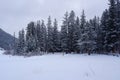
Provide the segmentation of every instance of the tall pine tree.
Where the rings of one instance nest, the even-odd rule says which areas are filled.
[[[64,18],[61,28],[61,38],[60,36],[61,40],[60,38],[61,42],[61,46],[62,52],[64,52],[68,53],[68,12],[66,12],[64,16]]]
[[[27,27],[26,40],[26,51],[29,52],[35,52],[36,50],[36,31],[34,22],[30,22]],[[31,53],[31,55],[32,55],[32,54]]]
[[[53,44],[53,35],[52,37],[53,33],[53,30],[51,18],[49,15],[47,26],[47,31],[48,29],[47,33],[48,31],[47,38],[47,51],[49,52],[53,52],[54,51]]]
[[[116,0],[109,0],[110,4],[109,5],[109,17],[108,22],[107,33],[105,39],[107,41],[105,41],[107,52],[112,52],[113,54],[116,50],[117,48],[116,44],[118,43],[116,43],[118,39],[117,29],[116,22],[116,10],[115,6],[116,8],[115,1]]]
[[[59,50],[59,38],[58,25],[56,18],[54,21],[53,32],[53,44],[54,52],[58,52]]]
[[[71,11],[71,12],[68,19],[68,47],[69,51],[68,49],[69,53],[74,52],[75,52],[75,49],[76,45],[75,47],[76,43],[76,41],[75,37],[76,39],[75,34],[75,15],[74,11]]]

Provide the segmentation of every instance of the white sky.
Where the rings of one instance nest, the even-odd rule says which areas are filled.
[[[69,11],[74,10],[76,14],[76,16],[79,16],[80,18],[81,12],[84,8],[86,15],[86,16],[88,19],[92,18],[96,15],[97,16],[101,16],[102,13],[105,8],[107,8],[108,4],[108,0],[0,0],[0,28],[1,28],[11,34],[13,34],[15,31],[16,33],[23,28],[26,29],[27,25],[30,21],[35,21],[43,19],[46,21],[49,15],[51,15],[52,19],[52,21],[56,17],[60,24],[62,20],[66,11],[71,12]]]

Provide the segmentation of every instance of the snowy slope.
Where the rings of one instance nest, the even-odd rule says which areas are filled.
[[[27,58],[19,57],[14,57],[10,56],[0,55],[0,80],[120,80],[120,57],[107,56],[103,55],[98,56],[98,55],[87,56],[83,55],[67,55],[63,56],[59,54],[57,55],[47,55],[36,57]]]

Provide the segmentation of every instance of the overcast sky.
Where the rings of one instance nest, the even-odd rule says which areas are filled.
[[[13,34],[15,31],[16,33],[23,28],[26,29],[27,25],[30,21],[35,21],[43,19],[46,21],[49,15],[51,15],[52,19],[52,21],[56,17],[60,24],[62,20],[65,12],[67,11],[70,12],[72,10],[74,10],[77,16],[80,16],[81,14],[81,12],[84,8],[87,17],[88,19],[93,18],[94,15],[99,16],[100,16],[105,8],[107,8],[108,0],[0,0],[0,28],[4,29],[6,31],[11,34]]]

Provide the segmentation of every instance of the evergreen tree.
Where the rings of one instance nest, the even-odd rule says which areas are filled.
[[[116,50],[117,45],[116,47],[117,42],[116,44],[118,37],[117,31],[116,20],[116,10],[115,6],[116,8],[115,4],[115,0],[109,0],[110,3],[109,6],[110,4],[109,9],[109,17],[108,22],[107,33],[105,39],[107,41],[105,41],[107,52],[113,52],[113,54]]]
[[[48,31],[47,40],[47,51],[49,52],[53,52],[53,48],[54,50],[53,45],[53,35],[52,37],[53,33],[53,29],[51,19],[51,17],[49,15],[47,26],[48,30],[47,33]]]
[[[22,29],[21,34],[21,45],[22,51],[20,52],[25,53],[25,46],[26,48],[25,41],[25,34],[24,29]]]
[[[58,52],[59,50],[59,36],[58,32],[59,34],[58,30],[58,26],[56,18],[54,21],[53,34],[53,44],[54,52]]]
[[[43,20],[42,19],[41,28],[41,35],[42,33],[41,40],[41,50],[44,52],[46,52],[47,48],[47,32],[46,27]]]
[[[27,27],[26,40],[26,51],[29,52],[35,52],[36,50],[36,31],[34,22],[30,22],[32,23],[29,23]]]
[[[14,39],[13,50],[13,54],[11,55],[16,55],[17,51],[17,41],[16,36],[14,31]]]
[[[25,43],[24,30],[20,31],[19,32],[19,36],[17,44],[17,51],[16,55],[24,55],[25,51]]]
[[[95,41],[96,43],[96,47],[95,51],[99,54],[103,52],[103,45],[101,44],[105,41],[102,42],[102,30],[101,23],[99,22],[101,22],[99,17],[97,17],[96,20],[96,31],[95,29],[96,37]]]
[[[90,20],[89,24],[90,22],[91,33],[89,41],[90,39],[90,43],[88,43],[92,45],[92,48],[91,46],[90,51],[95,53],[95,51],[96,53],[99,47],[99,38],[98,40],[99,36],[99,29],[100,31],[99,27],[100,23],[99,25],[99,18],[97,18],[96,16],[91,20]]]
[[[61,40],[60,38],[61,42],[61,46],[62,52],[64,52],[68,53],[68,12],[66,12],[64,16],[65,16],[63,22],[62,26],[61,27],[61,38],[60,36]]]
[[[75,15],[74,11],[71,11],[71,12],[68,19],[68,48],[70,53],[73,52],[75,52],[75,47],[77,46],[75,46],[77,41],[76,41],[75,37],[76,39],[75,34],[75,26],[76,28],[75,23]]]
[[[37,23],[36,31],[37,35],[37,50],[38,52],[43,51],[41,52],[46,52],[46,50],[47,44],[46,46],[47,40],[46,42],[47,38],[47,34],[46,27],[43,20],[42,19],[41,25],[39,20]]]
[[[37,37],[37,42],[36,47],[37,45],[37,51],[41,51],[41,39],[42,41],[41,36],[42,38],[41,26],[40,21],[37,21],[36,32],[36,37],[37,35],[36,39]]]
[[[74,48],[74,52],[80,53],[78,52],[80,52],[80,48],[78,44],[80,37],[80,21],[78,16],[75,22],[74,32],[73,36],[74,38],[74,42],[73,46]]]
[[[120,35],[120,1],[118,0],[116,0],[116,22],[117,30],[117,34]],[[120,36],[118,36],[118,39],[116,43],[118,44],[116,44],[117,46],[117,50],[120,54]]]
[[[83,9],[80,21],[80,25],[81,35],[84,34],[84,30],[86,25],[86,17],[84,11]]]
[[[101,28],[101,35],[100,33],[101,37],[101,40],[100,38],[101,44],[101,52],[107,52],[106,45],[105,41],[107,41],[105,39],[107,32],[108,25],[109,13],[107,9],[103,12],[101,19],[101,26],[100,24]]]
[[[80,21],[79,17],[77,17],[75,25],[76,26],[77,34],[77,35],[80,40],[80,36],[81,32],[80,33],[81,30],[80,25]]]
[[[84,11],[83,9],[80,21],[80,32],[79,39],[79,43],[78,43],[80,48],[80,52],[83,53],[85,52],[85,45],[84,43],[85,39],[84,41],[85,37],[85,33],[86,29],[85,31],[86,27],[86,17]]]

